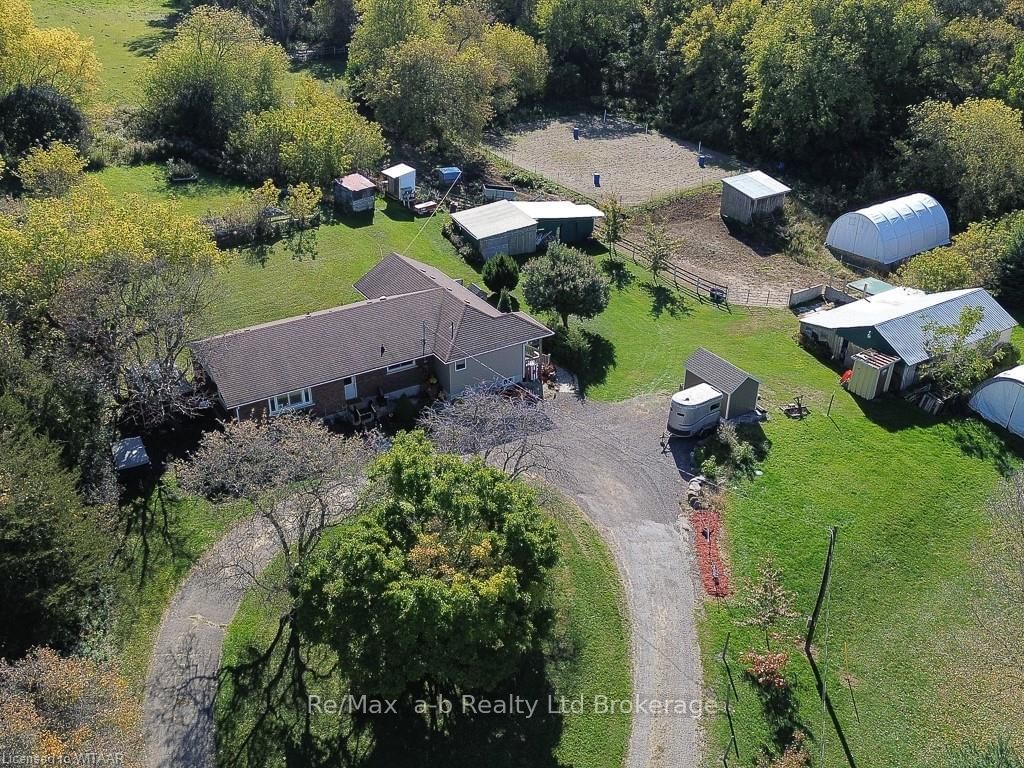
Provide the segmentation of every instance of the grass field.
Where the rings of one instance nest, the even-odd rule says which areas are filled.
[[[557,618],[555,634],[547,650],[544,680],[537,682],[538,690],[559,697],[589,699],[597,693],[627,699],[631,691],[626,623],[622,611],[622,594],[613,561],[603,542],[578,509],[559,498],[544,496],[542,501],[559,527],[561,559],[553,574],[553,596]],[[445,766],[508,766],[618,768],[622,764],[629,735],[629,717],[586,714],[551,717],[540,712],[527,723],[511,718],[489,718],[485,728],[469,728],[451,748]],[[252,594],[243,602],[229,628],[224,645],[224,662],[227,667],[249,658],[249,651],[261,651],[270,645],[287,601],[279,599],[274,605]],[[254,723],[253,697],[246,696],[241,707],[231,700],[236,686],[229,674],[218,695],[219,746],[220,765],[238,765],[227,761]],[[285,749],[277,728],[283,723],[286,731],[297,722],[297,714],[276,705],[266,726],[274,734],[259,750],[259,758],[242,763],[252,768],[280,763],[277,751]],[[330,674],[317,683],[323,696],[344,696],[344,680]],[[383,765],[373,744],[362,744],[359,759],[351,763],[366,767]],[[317,738],[327,739],[338,724],[314,717]],[[320,668],[329,666],[332,659],[314,654]]]
[[[93,39],[99,61],[102,66],[100,99],[108,103],[131,103],[139,96],[139,79],[149,58],[168,36],[175,17],[174,4],[169,0],[29,0],[37,25],[44,27],[69,27],[84,37]]]
[[[800,349],[793,338],[798,324],[788,312],[728,312],[695,303],[669,312],[659,308],[645,273],[633,270],[634,283],[615,294],[607,311],[586,326],[608,340],[616,364],[588,394],[599,399],[619,399],[645,391],[672,390],[682,377],[682,363],[696,346],[704,345],[762,379],[764,403],[773,418],[762,427],[771,447],[761,477],[731,492],[726,520],[727,551],[735,576],[751,577],[764,556],[771,552],[786,571],[787,586],[799,593],[799,611],[809,615],[817,589],[830,525],[840,527],[830,612],[817,637],[819,661],[828,647],[829,686],[855,756],[861,764],[908,767],[941,765],[947,748],[973,737],[983,741],[1002,732],[1024,749],[1024,722],[1011,701],[1020,684],[1006,686],[1007,668],[995,675],[990,665],[999,656],[995,638],[980,629],[972,611],[986,609],[992,524],[983,507],[1001,475],[1022,456],[1020,440],[1006,441],[974,418],[938,421],[894,398],[865,404],[836,386],[838,374]],[[730,630],[732,667],[739,683],[740,700],[734,711],[742,765],[751,765],[757,751],[772,740],[754,687],[743,681],[738,656],[749,647],[763,650],[763,635],[735,625],[744,616],[731,600],[708,606],[701,634],[707,681],[720,698],[725,694],[724,670],[718,658]],[[797,720],[811,736],[816,757],[824,734],[827,765],[843,761],[830,723],[822,730],[821,709],[810,670],[796,643],[787,645],[797,674]],[[709,764],[717,763],[729,736],[724,717],[712,720]],[[776,408],[798,394],[813,412],[804,422],[785,419]],[[794,639],[803,629],[798,621],[791,626]],[[830,418],[824,415],[834,392]]]

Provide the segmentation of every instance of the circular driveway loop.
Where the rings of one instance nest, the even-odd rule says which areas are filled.
[[[557,447],[563,474],[550,480],[578,503],[608,543],[624,586],[630,621],[634,695],[642,701],[664,700],[701,702],[703,687],[695,619],[698,592],[692,550],[681,525],[679,504],[685,489],[676,466],[686,461],[685,451],[663,455],[659,441],[667,414],[667,398],[646,396],[619,403],[580,402],[565,396],[547,405],[557,427],[544,440]],[[276,552],[268,534],[245,522],[230,531],[193,569],[171,602],[162,621],[153,651],[143,706],[149,765],[153,768],[211,768],[215,765],[213,707],[224,633],[245,592],[240,580],[225,577],[222,564],[248,548],[254,568],[266,567]],[[696,768],[702,759],[699,720],[691,715],[635,713],[626,768]]]

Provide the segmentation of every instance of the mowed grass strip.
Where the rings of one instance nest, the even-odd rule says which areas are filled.
[[[546,649],[546,685],[556,699],[583,699],[589,707],[596,695],[626,701],[632,694],[626,617],[622,590],[610,552],[579,509],[560,496],[541,491],[541,501],[558,526],[561,558],[552,575],[552,594],[555,617],[554,637]],[[526,725],[526,731],[535,737],[517,746],[518,756],[507,753],[499,736],[507,730],[524,728],[497,715],[488,716],[486,729],[469,729],[450,753],[453,768],[486,765],[554,765],[593,768],[621,768],[630,736],[630,715],[566,714],[560,718],[547,716],[548,700],[539,701],[536,726]],[[287,600],[280,596],[270,601],[255,592],[245,598],[226,632],[222,665],[225,669],[251,659],[270,646],[278,629],[280,616],[288,609]],[[246,692],[239,707],[233,699],[237,692],[231,675],[226,675],[218,694],[216,711],[219,725],[218,762],[222,765],[239,765],[235,758],[246,753],[242,743],[257,719],[259,694]],[[343,676],[335,672],[316,676],[317,695],[339,700],[347,693]],[[331,741],[345,718],[313,717],[314,738]],[[277,703],[270,720],[286,721],[285,729],[297,732],[304,712],[289,712]],[[311,662],[321,670],[332,669],[336,657],[316,649],[310,653]],[[249,766],[276,764],[270,744],[255,763],[250,752],[241,764]],[[374,766],[372,745],[362,743],[366,767]],[[282,579],[280,559],[272,565],[267,575]],[[345,535],[344,526],[330,535]]]

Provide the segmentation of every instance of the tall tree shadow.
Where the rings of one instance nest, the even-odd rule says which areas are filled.
[[[577,373],[577,378],[581,396],[585,396],[587,389],[594,385],[600,385],[606,381],[608,373],[616,364],[616,354],[614,344],[604,336],[589,330],[584,330],[583,333],[588,342],[589,351],[586,362]]]
[[[607,257],[600,265],[601,269],[609,279],[614,287],[620,291],[630,286],[634,281],[633,273],[628,269],[624,260],[616,257]]]
[[[651,313],[656,319],[664,314],[674,317],[691,314],[693,310],[687,305],[683,295],[669,286],[658,284],[648,281],[640,282],[640,286],[652,299]]]

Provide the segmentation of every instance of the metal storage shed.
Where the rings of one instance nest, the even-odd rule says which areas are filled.
[[[537,221],[524,213],[510,201],[501,200],[496,202],[452,214],[453,223],[470,238],[483,258],[488,260],[502,253],[513,256],[532,253],[537,249],[538,229]]]
[[[837,256],[875,269],[890,270],[915,255],[950,242],[948,218],[942,206],[932,197],[923,193],[917,193],[844,214],[834,221],[829,230],[825,244]]]
[[[538,234],[542,236],[549,234],[556,235],[561,242],[570,243],[582,242],[592,237],[597,219],[604,218],[603,212],[591,205],[581,205],[566,201],[539,201],[535,202],[513,201],[513,205],[537,222]]]
[[[725,395],[721,416],[727,420],[756,410],[760,381],[754,377],[701,346],[685,362],[685,376],[682,390],[704,383],[713,387]]]
[[[755,216],[769,215],[784,206],[786,194],[792,190],[780,182],[758,170],[723,179],[720,214],[724,217],[749,225]]]
[[[973,392],[969,402],[969,407],[989,422],[996,424],[1015,434],[1024,436],[1024,365],[1020,365],[982,382]]]

